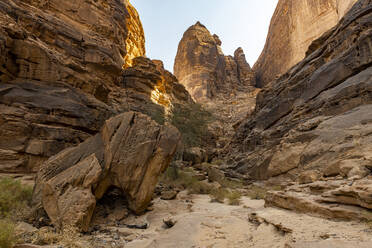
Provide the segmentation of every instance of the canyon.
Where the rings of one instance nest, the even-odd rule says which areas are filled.
[[[146,57],[144,31],[137,11],[128,0],[68,0],[64,1],[8,0],[0,3],[0,179],[10,177],[33,187],[29,216],[16,224],[24,242],[13,246],[19,248],[56,247],[276,247],[280,248],[333,247],[371,247],[372,197],[371,117],[372,105],[372,0],[279,0],[272,18],[266,43],[261,55],[253,67],[247,63],[243,49],[238,47],[233,56],[223,54],[221,47],[223,41],[200,22],[188,27],[180,41],[174,65],[174,75],[165,69],[162,61]],[[57,235],[54,241],[46,242],[45,235]],[[73,236],[67,236],[69,228],[74,228]]]

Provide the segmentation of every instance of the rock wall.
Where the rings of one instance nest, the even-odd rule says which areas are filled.
[[[335,26],[338,22],[357,0],[279,0],[277,7],[271,21],[267,39],[263,52],[256,63],[253,68],[255,72],[256,82],[258,87],[262,87],[266,85],[277,77],[284,73],[297,63],[303,59],[308,48],[312,41],[318,38],[325,32]]]
[[[246,118],[237,129],[236,135],[225,151],[230,154],[230,165],[225,169],[230,175],[243,177],[248,180],[267,180],[267,184],[281,185],[286,190],[269,192],[266,197],[266,206],[274,206],[329,218],[365,220],[369,220],[372,207],[371,187],[372,175],[371,139],[372,129],[371,115],[372,107],[372,0],[359,0],[336,26],[310,45],[307,57],[279,78],[266,86],[257,97],[256,109],[250,118]]]
[[[245,56],[242,49],[238,48],[235,53],[235,57],[224,55],[221,49],[221,42],[217,35],[212,35],[205,26],[198,22],[189,28],[184,34],[182,39],[179,44],[177,55],[175,59],[174,70],[174,75],[178,78],[180,83],[184,85],[196,102],[206,102],[219,94],[229,95],[235,91],[240,87],[247,87],[252,86],[253,73],[249,65],[245,60]]]
[[[175,100],[193,102],[183,86],[177,83],[158,63],[139,56],[145,55],[144,33],[137,13],[129,1],[101,0],[70,0],[62,1],[10,0],[0,2],[0,172],[26,172],[37,171],[38,167],[49,157],[68,147],[78,144],[98,132],[105,120],[116,114],[130,110],[140,111],[161,120],[166,107],[154,99],[153,94],[159,88],[165,89],[159,95],[171,101]]]
[[[258,94],[256,108],[252,116],[244,120],[238,128],[230,146],[230,154],[239,153],[245,156],[236,156],[236,162],[233,166],[234,170],[242,173],[254,179],[265,179],[285,174],[291,176],[293,180],[299,180],[300,172],[306,170],[316,170],[320,176],[326,176],[333,173],[326,172],[332,168],[341,168],[345,162],[353,171],[350,176],[357,170],[364,176],[365,169],[364,162],[370,161],[370,134],[368,130],[372,127],[370,121],[370,111],[372,100],[371,88],[372,78],[372,51],[371,47],[372,27],[371,0],[360,0],[335,28],[326,33],[312,44],[307,57],[278,79],[267,86]],[[336,174],[342,173],[340,169],[335,169]]]

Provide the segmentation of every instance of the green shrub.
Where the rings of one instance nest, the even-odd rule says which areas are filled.
[[[164,109],[160,108],[153,108],[155,109],[151,109],[147,114],[148,115],[155,121],[159,124],[162,125],[165,123],[165,114]]]
[[[185,147],[189,147],[202,146],[203,142],[209,135],[208,129],[208,125],[213,119],[212,114],[202,108],[201,104],[196,104],[184,105],[176,104],[173,108],[170,117],[170,123],[176,127],[180,131],[182,135],[182,139]]]
[[[211,191],[213,187],[207,183],[199,181],[193,174],[192,170],[181,170],[174,166],[170,166],[166,171],[161,179],[161,182],[169,186],[177,188],[182,188],[189,191],[188,192],[188,193],[193,194],[209,194]]]
[[[30,202],[32,198],[32,187],[22,185],[19,181],[9,178],[2,178],[0,181],[0,218],[11,217],[12,214],[18,213],[22,210],[27,207]]]
[[[12,248],[16,243],[15,227],[13,223],[10,221],[4,219],[0,219],[0,247],[3,248]]]

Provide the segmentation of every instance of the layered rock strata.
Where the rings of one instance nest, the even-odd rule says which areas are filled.
[[[0,2],[0,163],[0,172],[35,172],[46,159],[66,148],[77,144],[98,133],[105,120],[119,113],[131,110],[143,112],[156,118],[161,122],[170,102],[174,100],[192,102],[191,98],[183,86],[177,83],[175,78],[163,69],[159,62],[137,57],[145,55],[144,36],[142,26],[136,11],[128,1],[71,1],[30,1],[10,0]],[[165,102],[157,98],[166,98]]]
[[[372,110],[372,96],[371,92],[372,78],[372,51],[371,47],[372,27],[372,5],[370,0],[359,0],[340,22],[337,26],[312,43],[308,52],[308,56],[285,74],[262,90],[258,95],[256,108],[252,116],[244,120],[238,128],[235,137],[226,151],[232,154],[228,171],[241,173],[248,179],[270,179],[282,182],[286,180],[302,183],[309,183],[319,180],[336,180],[344,178],[355,182],[371,175],[371,129],[370,114]],[[354,200],[349,200],[342,196],[338,198],[334,195],[333,200],[343,198],[342,204],[349,201],[352,205],[361,197],[361,193],[341,193]],[[372,191],[367,187],[359,187],[364,196],[370,197]],[[364,208],[371,208],[365,204],[356,204]],[[371,199],[362,199],[367,202]]]
[[[113,187],[120,189],[128,202],[128,207],[137,214],[143,213],[150,202],[157,183],[158,177],[165,171],[172,159],[180,139],[180,134],[177,129],[171,126],[161,126],[147,116],[136,112],[128,112],[112,118],[106,121],[100,133],[88,139],[79,145],[65,150],[52,157],[43,165],[38,173],[34,190],[33,199],[36,213],[40,216],[45,211],[54,226],[58,228],[75,226],[84,231],[88,231],[90,222],[97,201],[103,197],[107,190]]]
[[[253,77],[253,73],[249,65],[246,61],[244,53],[241,47],[237,49],[234,57],[224,55],[221,48],[221,41],[217,35],[212,35],[205,26],[198,22],[189,28],[184,34],[182,39],[179,44],[177,55],[175,59],[174,72],[180,83],[184,85],[196,102],[206,102],[220,94],[229,95],[234,93],[238,89],[255,85],[252,81]]]
[[[256,82],[258,87],[264,86],[284,73],[297,63],[304,59],[307,50],[312,41],[318,38],[324,33],[336,25],[338,22],[357,0],[280,0],[271,21],[266,43],[263,51],[253,68],[255,72]]]

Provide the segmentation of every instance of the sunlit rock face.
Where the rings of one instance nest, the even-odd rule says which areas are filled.
[[[277,7],[273,16],[271,22],[265,47],[261,55],[253,68],[255,72],[257,86],[262,87],[285,72],[305,57],[305,54],[312,41],[318,38],[325,32],[335,26],[338,22],[357,0],[279,0]]]
[[[51,0],[47,1],[25,0],[8,0],[0,3],[0,172],[24,172],[37,171],[40,165],[48,158],[66,148],[79,143],[96,134],[108,118],[122,112],[134,110],[153,116],[156,111],[163,113],[166,104],[161,100],[154,102],[151,98],[152,92],[158,90],[169,101],[179,96],[175,93],[175,97],[167,96],[167,92],[179,92],[182,99],[191,99],[184,88],[173,79],[167,82],[168,74],[162,71],[150,59],[134,59],[145,54],[145,41],[143,29],[138,14],[129,1],[103,0]],[[131,85],[131,77],[138,81]],[[162,84],[167,85],[164,91]]]
[[[179,44],[177,55],[175,59],[174,72],[180,83],[184,85],[196,102],[206,102],[219,94],[229,95],[240,87],[246,87],[251,86],[253,76],[252,71],[248,63],[246,62],[244,54],[241,48],[237,49],[234,57],[224,55],[221,49],[221,42],[217,35],[212,35],[205,26],[198,22],[189,28],[184,34],[182,39]]]

